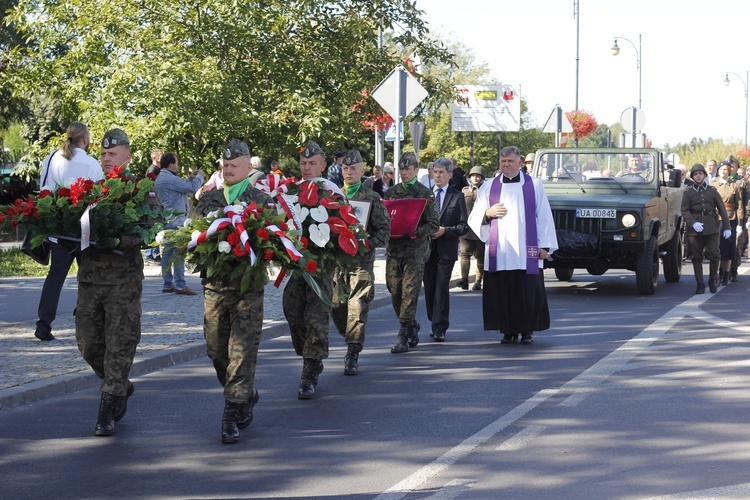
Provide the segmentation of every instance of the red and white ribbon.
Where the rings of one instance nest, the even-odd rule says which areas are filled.
[[[249,242],[249,237],[242,221],[242,216],[233,211],[234,206],[226,206],[223,210],[228,217],[214,220],[207,230],[192,238],[187,247],[189,250],[196,247],[218,231],[221,231],[229,225],[233,225],[239,236],[241,243],[248,253],[251,265],[254,265],[256,261],[256,256]]]

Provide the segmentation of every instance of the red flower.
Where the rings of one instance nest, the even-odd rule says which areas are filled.
[[[349,230],[348,226],[343,220],[339,218],[334,216],[330,216],[326,222],[329,224],[332,233],[336,234],[340,234],[345,231]]]
[[[233,247],[237,246],[239,244],[240,240],[239,235],[235,232],[230,232],[227,236],[226,241]]]
[[[111,179],[121,177],[124,170],[124,168],[116,166],[106,174],[106,179]]]
[[[319,199],[318,190],[318,186],[314,183],[309,182],[301,185],[302,189],[300,193],[298,198],[300,205],[314,207],[318,204]]]
[[[301,236],[300,239],[303,249],[307,249],[309,244],[309,240],[304,236]]]
[[[66,198],[70,197],[71,192],[69,188],[65,187],[60,187],[57,192],[58,193],[58,197],[66,197]]]
[[[311,274],[315,273],[317,269],[317,265],[316,261],[312,260],[310,260],[306,263],[305,270]]]
[[[566,116],[570,122],[574,132],[573,133],[575,138],[580,139],[589,135],[597,129],[598,124],[593,115],[585,111],[575,110],[576,111],[567,112]]]
[[[269,237],[269,232],[265,228],[261,228],[256,231],[256,235],[262,240],[260,241],[267,241]]]
[[[272,249],[265,249],[263,257],[264,260],[270,260],[274,257],[274,253]]]
[[[52,195],[52,193],[49,189],[45,189],[41,191],[40,192],[38,196],[39,199],[47,197]]]
[[[283,221],[282,221],[278,223],[278,227],[283,231],[287,231],[288,229],[288,225]]]
[[[357,240],[352,231],[347,230],[339,234],[338,243],[341,249],[348,254],[353,256],[357,254],[358,246]]]
[[[156,179],[156,174],[155,174],[152,172],[146,175],[149,180],[155,181]]]
[[[234,255],[239,258],[247,257],[248,253],[245,248],[241,245],[235,245],[232,250]]]
[[[340,213],[342,220],[348,224],[357,224],[357,218],[352,209],[351,205],[343,205],[340,209]]]
[[[334,200],[330,198],[321,198],[319,201],[320,205],[321,205],[327,209],[335,210],[339,209],[341,205],[337,202]]]

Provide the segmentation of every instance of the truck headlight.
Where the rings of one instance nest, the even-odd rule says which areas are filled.
[[[622,225],[627,228],[627,227],[631,227],[636,224],[636,219],[634,215],[632,214],[626,214],[622,217],[621,221]]]

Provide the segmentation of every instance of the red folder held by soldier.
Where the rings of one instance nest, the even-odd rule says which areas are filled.
[[[417,227],[427,202],[425,198],[406,198],[404,199],[383,200],[391,220],[391,229],[390,238],[394,239],[409,238],[415,238]]]

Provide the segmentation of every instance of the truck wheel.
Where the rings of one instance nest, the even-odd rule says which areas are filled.
[[[574,268],[554,268],[556,278],[560,281],[564,281],[566,282],[571,280],[574,273]]]
[[[666,281],[671,283],[679,281],[681,277],[683,248],[682,244],[680,231],[676,230],[671,240],[667,243],[666,254],[663,259],[663,272]]]
[[[636,281],[638,293],[642,295],[650,295],[655,293],[656,288],[659,275],[659,258],[657,240],[655,236],[651,236],[647,243],[645,250],[639,253],[636,259]]]

